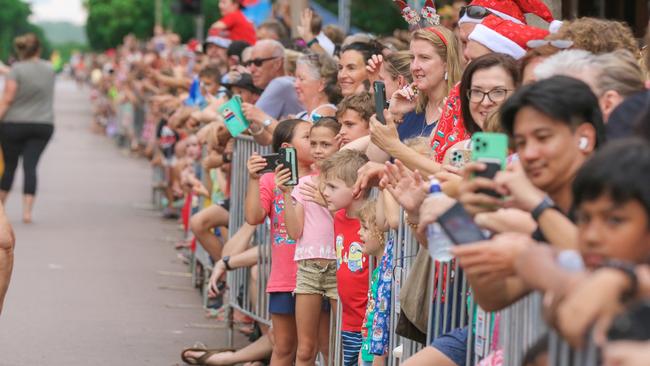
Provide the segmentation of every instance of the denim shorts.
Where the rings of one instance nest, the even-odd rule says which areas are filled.
[[[296,278],[296,285],[295,294],[314,294],[323,296],[337,301],[338,297],[336,274],[336,260],[318,260],[311,259],[298,261],[298,268]]]
[[[269,313],[273,314],[286,315],[295,315],[295,298],[291,292],[274,292],[269,294]]]
[[[275,292],[273,293],[269,293],[269,314],[290,315],[295,315],[295,296],[290,292]],[[324,312],[330,312],[331,307],[329,302],[325,297],[322,303],[321,310]]]
[[[466,364],[467,345],[468,337],[468,327],[458,328],[440,336],[431,342],[431,346],[438,350],[454,362],[457,366],[465,366]]]

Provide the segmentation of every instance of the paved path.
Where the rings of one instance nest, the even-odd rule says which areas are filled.
[[[200,293],[191,289],[189,278],[172,274],[187,272],[187,267],[178,261],[171,239],[181,237],[176,225],[162,221],[157,213],[144,208],[150,196],[151,170],[146,162],[126,157],[106,138],[89,133],[90,105],[85,91],[80,92],[70,81],[58,81],[56,98],[56,132],[40,164],[39,188],[33,225],[21,224],[20,196],[15,194],[9,198],[7,210],[16,232],[17,244],[13,277],[0,323],[0,366],[37,365],[65,366],[76,365],[174,365],[180,362],[181,347],[201,341],[211,346],[224,346],[225,331],[200,327],[209,324],[200,308]],[[14,185],[14,192],[21,192],[22,172]]]

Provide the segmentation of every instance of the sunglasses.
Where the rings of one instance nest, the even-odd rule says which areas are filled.
[[[459,18],[463,18],[466,14],[469,18],[478,19],[483,19],[489,15],[493,14],[490,10],[482,6],[472,5],[467,5],[469,6],[464,6],[460,8]]]
[[[574,42],[570,40],[531,40],[526,43],[529,49],[534,49],[542,47],[549,45],[555,48],[563,50],[573,47]]]
[[[264,62],[279,58],[280,57],[268,57],[266,58],[262,58],[254,59],[247,61],[243,63],[243,66],[248,67],[252,65],[255,65],[256,67],[260,67],[262,66]]]

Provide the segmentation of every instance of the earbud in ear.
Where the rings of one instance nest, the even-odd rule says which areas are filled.
[[[445,71],[444,78],[444,80],[448,80],[448,73],[449,72]]]
[[[581,150],[585,150],[587,149],[589,145],[589,141],[588,141],[587,137],[581,137],[579,140],[579,147]]]

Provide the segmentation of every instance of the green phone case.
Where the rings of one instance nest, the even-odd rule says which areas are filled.
[[[508,138],[506,134],[499,133],[478,132],[472,135],[472,161],[483,162],[491,162],[500,163],[501,169],[505,169],[508,155]]]
[[[241,96],[235,95],[227,102],[220,106],[218,110],[224,120],[224,124],[232,136],[235,137],[239,135],[249,128],[250,122],[244,117],[241,105],[242,103]]]

